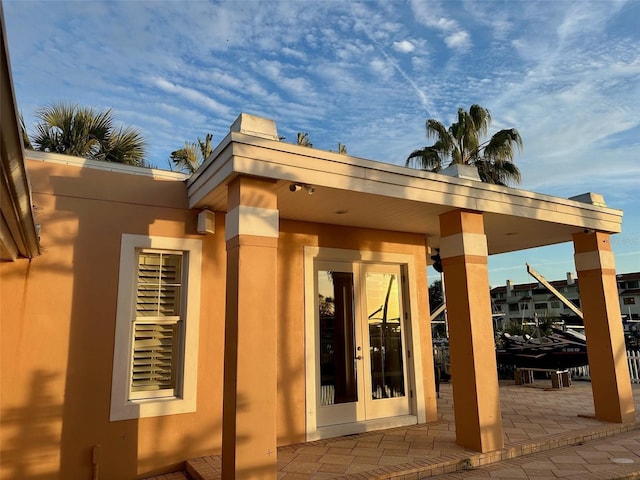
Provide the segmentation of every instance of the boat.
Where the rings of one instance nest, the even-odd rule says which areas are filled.
[[[588,361],[586,345],[586,338],[583,334],[573,330],[563,330],[556,328],[551,328],[551,333],[538,337],[533,337],[527,334],[521,335],[511,335],[505,332],[501,334],[496,350],[498,364],[515,366],[517,368],[555,369],[566,369],[588,365]]]

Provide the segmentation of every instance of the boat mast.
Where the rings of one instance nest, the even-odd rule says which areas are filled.
[[[549,290],[565,305],[576,314],[579,318],[584,319],[582,311],[575,306],[574,304],[555,288],[539,273],[532,267],[527,263],[526,264],[527,272],[533,277],[537,280]]]

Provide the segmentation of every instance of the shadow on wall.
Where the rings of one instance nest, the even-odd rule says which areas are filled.
[[[64,404],[59,412],[62,423],[60,446],[60,471],[63,478],[91,478],[95,467],[92,463],[95,458],[99,463],[100,478],[133,479],[155,470],[164,472],[177,468],[185,459],[201,454],[220,444],[220,429],[216,407],[222,399],[207,404],[207,396],[199,395],[197,413],[193,413],[117,421],[109,421],[121,240],[123,233],[169,237],[195,236],[195,212],[188,209],[186,203],[186,185],[182,182],[159,182],[150,178],[121,174],[110,174],[86,168],[71,172],[51,166],[42,189],[55,191],[55,197],[44,211],[42,241],[51,259],[60,258],[72,267],[70,274],[60,277],[61,285],[70,292],[69,310],[59,311],[55,320],[64,323],[69,333],[64,385]],[[214,355],[200,342],[200,356],[206,355],[206,362],[198,367],[217,367]],[[94,458],[93,449],[98,446],[99,454]],[[218,330],[209,332],[209,336],[219,334]],[[45,172],[39,171],[41,182]]]
[[[98,450],[97,460],[101,478],[135,478],[137,471],[138,441],[138,419],[109,423],[111,386],[121,236],[122,232],[148,234],[156,210],[151,206],[147,215],[140,215],[139,199],[148,189],[143,179],[139,192],[129,193],[137,182],[124,175],[112,175],[86,168],[70,170],[47,164],[45,181],[43,171],[36,172],[41,189],[55,193],[52,198],[43,198],[41,244],[46,248],[49,261],[61,259],[71,266],[71,275],[58,277],[60,294],[69,296],[70,302],[65,308],[52,311],[52,320],[64,324],[68,332],[64,387],[64,399],[60,445],[60,473],[62,478],[92,478],[94,468],[94,449]],[[149,204],[153,205],[155,192],[150,192]]]
[[[28,396],[24,401],[22,406],[3,410],[0,422],[1,429],[5,432],[3,444],[0,453],[2,460],[2,466],[0,472],[1,478],[30,479],[50,478],[53,473],[52,468],[57,468],[59,457],[59,425],[62,409],[62,405],[54,403],[56,396],[53,392],[53,385],[60,375],[42,370],[36,370],[32,376]]]
[[[277,361],[277,397],[278,401],[277,410],[279,433],[278,444],[287,444],[306,441],[305,411],[298,406],[305,404],[305,390],[298,387],[304,384],[304,368],[305,362],[303,345],[304,347],[304,295],[298,290],[304,283],[302,258],[294,260],[284,257],[283,252],[294,253],[299,246],[295,233],[296,222],[280,222],[280,236],[278,245],[279,291],[277,308],[280,314],[277,350],[278,354]]]

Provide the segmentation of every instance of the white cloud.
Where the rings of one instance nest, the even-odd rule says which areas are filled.
[[[357,41],[350,41],[342,42],[340,46],[336,50],[336,55],[340,60],[349,61],[357,61],[365,56],[374,52],[375,48],[370,44],[365,44],[359,40]]]
[[[454,50],[465,51],[472,47],[470,34],[454,19],[446,16],[444,9],[440,2],[428,0],[411,0],[410,4],[415,17],[420,23],[441,33],[447,46]]]
[[[394,69],[388,62],[383,59],[379,58],[375,58],[368,63],[373,73],[380,76],[385,79],[388,79],[393,76]]]
[[[314,93],[313,88],[311,83],[304,78],[300,77],[295,78],[281,78],[280,80],[282,88],[298,96],[308,99],[310,95]]]
[[[437,17],[433,19],[428,17],[424,17],[424,21],[426,25],[433,27],[440,30],[444,32],[450,32],[454,31],[458,29],[458,24],[453,20],[441,17]]]
[[[458,30],[451,34],[445,37],[445,42],[447,46],[453,49],[460,50],[467,50],[471,46],[470,37],[467,31]]]
[[[282,47],[281,52],[289,57],[291,57],[300,60],[307,60],[307,55],[302,51],[297,50],[287,47]]]
[[[494,44],[508,39],[514,28],[514,20],[510,10],[506,8],[496,9],[494,2],[478,2],[474,0],[464,0],[464,14],[470,16],[481,25],[487,27],[493,38]]]
[[[265,61],[260,62],[259,66],[263,74],[268,78],[276,82],[279,78],[282,70],[282,64],[277,61]]]
[[[174,121],[179,118],[186,122],[204,123],[207,117],[198,112],[190,109],[186,109],[183,107],[179,107],[165,103],[157,103],[156,106],[163,114],[163,118],[167,121]]]
[[[224,115],[228,115],[230,111],[229,107],[220,103],[201,92],[191,88],[178,85],[160,77],[152,77],[150,80],[150,84],[167,93],[170,93],[187,100],[193,104],[204,107],[213,113]]]
[[[402,40],[404,41],[397,42],[393,42],[393,46],[394,50],[395,50],[402,53],[410,53],[414,51],[416,47],[413,43],[407,40]]]

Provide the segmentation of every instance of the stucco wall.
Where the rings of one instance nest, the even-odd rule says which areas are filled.
[[[2,478],[91,478],[92,447],[99,444],[100,478],[128,479],[219,449],[221,434],[222,349],[223,341],[225,251],[223,237],[195,233],[195,213],[186,209],[186,190],[183,182],[161,180],[42,162],[28,162],[38,223],[41,227],[43,254],[29,262],[25,260],[0,265],[2,280],[2,363],[1,367],[2,385]],[[202,238],[203,242],[202,289],[197,413],[114,422],[109,422],[109,414],[121,233],[161,236]]]
[[[308,246],[415,255],[416,266],[425,265],[425,268],[417,268],[416,288],[421,322],[422,369],[431,379],[433,374],[431,331],[428,323],[429,315],[425,241],[423,236],[415,234],[403,234],[395,232],[340,227],[331,225],[286,221],[280,221],[278,276],[280,296],[278,300],[279,323],[278,340],[278,439],[279,445],[305,441],[305,428],[306,406],[305,398],[304,305],[304,247]],[[425,384],[425,403],[428,409],[427,420],[436,419],[435,402],[435,391],[433,385]]]
[[[203,236],[195,232],[196,212],[188,210],[185,183],[39,161],[28,161],[37,219],[41,227],[42,255],[34,259],[0,264],[1,284],[1,432],[2,478],[91,478],[93,446],[99,446],[100,478],[134,479],[175,468],[187,458],[220,452],[221,438],[226,251],[223,213],[216,214],[216,234]],[[200,238],[203,242],[197,409],[195,413],[111,422],[109,417],[121,234]],[[339,227],[281,220],[278,247],[278,441],[280,445],[305,441],[304,287],[304,246],[311,246],[415,254],[416,265],[426,265],[424,237],[417,235]],[[422,320],[428,319],[426,269],[417,269],[418,306]],[[430,375],[431,336],[427,323],[422,323],[423,370]],[[435,407],[426,417],[435,417]],[[425,395],[434,395],[427,387]]]

